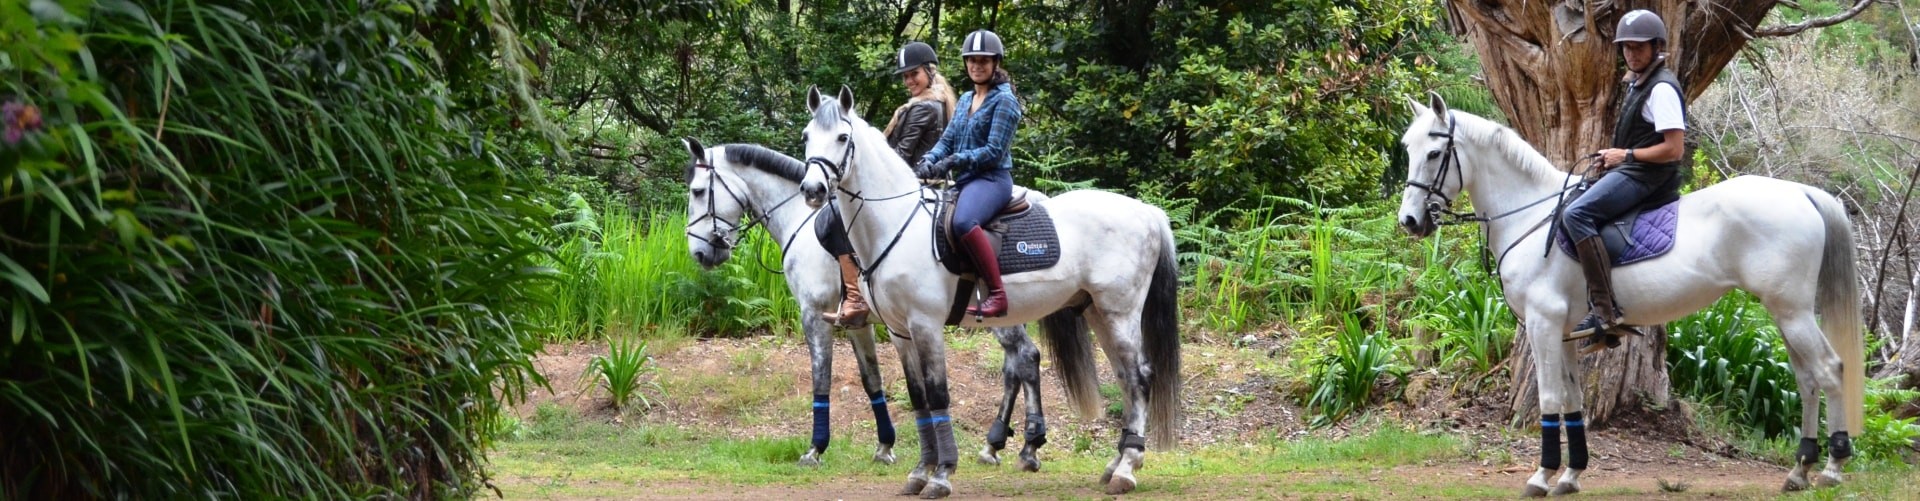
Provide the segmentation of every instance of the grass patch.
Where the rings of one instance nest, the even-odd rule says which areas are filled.
[[[783,384],[771,384],[765,379],[732,374],[715,374],[681,373],[666,371],[659,376],[664,393],[711,413],[731,416],[744,417],[770,408],[770,404],[789,394],[789,388]]]

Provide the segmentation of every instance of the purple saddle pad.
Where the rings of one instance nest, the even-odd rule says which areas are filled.
[[[1633,221],[1614,221],[1603,224],[1601,234],[1615,266],[1622,266],[1658,257],[1670,251],[1673,246],[1677,229],[1679,200],[1651,210],[1641,211]],[[1555,238],[1557,245],[1566,256],[1576,258],[1577,254],[1563,232],[1556,232]]]

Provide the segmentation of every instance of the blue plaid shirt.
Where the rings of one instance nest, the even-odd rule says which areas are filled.
[[[958,184],[993,174],[1010,172],[1012,165],[1011,144],[1023,114],[1009,83],[1002,83],[992,88],[983,102],[979,113],[973,113],[972,107],[974,91],[963,93],[956,104],[956,109],[940,140],[924,157],[926,161],[936,162],[951,155],[953,159],[952,167]]]

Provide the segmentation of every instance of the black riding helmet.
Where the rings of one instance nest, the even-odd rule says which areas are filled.
[[[907,44],[901,48],[897,55],[898,68],[892,73],[899,75],[929,64],[937,64],[937,55],[932,47],[925,43],[916,41]]]
[[[991,31],[984,29],[980,29],[971,33],[964,39],[961,49],[962,58],[969,56],[993,56],[996,60],[1004,58],[1004,47],[999,36]]]

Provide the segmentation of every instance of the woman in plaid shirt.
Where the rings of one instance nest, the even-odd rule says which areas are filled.
[[[1011,199],[1012,180],[1010,171],[1012,166],[1011,145],[1023,112],[1007,73],[1002,66],[1004,48],[997,34],[983,29],[971,33],[964,39],[961,54],[974,89],[963,94],[940,140],[921,160],[915,171],[923,178],[937,178],[952,173],[959,193],[950,232],[959,237],[960,249],[973,259],[977,271],[987,287],[987,296],[967,314],[986,317],[1000,317],[1006,314],[1006,297],[995,252],[982,226]]]

